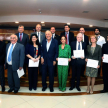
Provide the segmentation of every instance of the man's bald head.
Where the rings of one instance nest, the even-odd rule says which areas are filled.
[[[14,44],[16,43],[18,39],[17,35],[13,34],[12,33],[10,37],[10,41],[13,45]]]

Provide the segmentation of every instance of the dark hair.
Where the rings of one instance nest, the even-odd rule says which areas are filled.
[[[37,45],[39,46],[40,44],[38,38],[39,37],[35,34],[32,34],[30,37],[29,44],[32,44],[33,45],[32,38],[34,35],[37,39],[36,44]]]
[[[53,25],[52,27],[50,27],[50,31],[51,29],[51,28],[55,28],[56,29]]]
[[[66,24],[65,23],[64,27],[67,26],[70,28],[70,25]]]
[[[83,28],[85,31],[85,29],[86,28],[82,27],[79,28],[80,31],[80,28]]]
[[[65,35],[62,35],[60,39],[62,39],[62,37],[65,37],[66,41],[67,39]]]
[[[96,27],[94,30],[94,33],[96,29],[100,30],[98,31],[101,32],[100,28]]]

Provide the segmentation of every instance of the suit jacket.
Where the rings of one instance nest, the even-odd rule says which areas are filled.
[[[41,32],[40,38],[40,42],[38,43],[42,44],[42,42],[45,38],[45,33]],[[37,32],[33,32],[34,33],[30,33],[32,34],[30,35],[35,34],[37,35]]]
[[[54,40],[55,38],[58,42],[58,46],[59,45],[61,44],[60,37],[59,35],[55,34]]]
[[[52,39],[48,52],[47,51],[47,47],[46,49],[47,42],[45,38],[42,43],[41,54],[41,58],[42,56],[44,60],[44,64],[43,65],[53,66],[53,61],[56,61],[56,59],[58,55],[58,44],[57,40],[53,39]]]
[[[92,56],[91,49],[91,45],[88,45],[87,48],[87,53],[86,58],[89,59],[98,60],[99,61],[99,65],[101,65],[101,57],[102,53],[101,46],[100,46],[96,44],[96,47],[94,52]]]
[[[104,44],[103,43],[102,50],[102,57],[103,55],[104,54],[108,54],[108,42]]]
[[[77,59],[76,57],[76,59],[72,59],[71,62],[72,65],[76,65],[77,60],[78,60],[78,63],[82,65],[86,64],[85,63],[85,58],[83,59],[79,58]],[[73,50],[76,50],[76,47],[77,41],[75,41],[71,43],[71,53],[73,57]],[[86,47],[87,49],[86,45],[87,46],[85,42],[82,42],[82,51],[83,49],[86,57]]]
[[[0,65],[3,65],[4,63],[5,56],[6,44],[4,42],[0,41]]]
[[[69,46],[73,40],[74,42],[74,33],[73,32],[69,32]],[[64,36],[63,35],[65,36],[65,32],[62,32],[60,36]]]
[[[89,39],[87,35],[84,35],[84,42],[86,42],[86,45],[89,45]]]
[[[24,45],[20,44],[21,43],[16,43],[16,44],[13,50],[12,55],[12,67],[13,71],[18,71],[16,70],[20,68],[18,67],[23,67],[25,56],[25,50]],[[6,57],[5,64],[5,68],[6,70],[8,65],[7,62],[7,57],[8,49],[11,43],[9,43],[8,45],[7,43],[6,50]]]
[[[23,36],[22,41],[20,41],[19,34],[20,33],[16,33],[17,37],[18,37],[18,41],[17,42],[24,45],[25,47],[26,45],[29,41],[29,38],[27,34],[23,33]]]
[[[32,56],[34,59],[34,46],[30,44],[27,44],[26,47],[25,52],[26,56],[28,54]],[[38,46],[38,55],[37,58],[40,54],[41,56],[41,46]],[[26,60],[27,64],[29,62],[29,58],[27,56]],[[36,53],[36,50],[35,51]]]

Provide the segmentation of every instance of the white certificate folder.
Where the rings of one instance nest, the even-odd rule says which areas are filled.
[[[58,58],[58,65],[67,66],[68,66],[68,58]]]
[[[32,61],[34,60],[29,59],[29,67],[39,67],[39,60],[36,62]]]
[[[84,57],[84,50],[73,50],[73,55],[75,58],[79,58]]]
[[[17,73],[19,78],[23,76],[25,74],[23,69],[19,70],[18,68]]]
[[[104,57],[103,61],[104,63],[108,63],[108,54],[104,54],[103,57]]]
[[[87,63],[87,67],[97,68],[98,66],[99,61],[97,60],[88,59]]]

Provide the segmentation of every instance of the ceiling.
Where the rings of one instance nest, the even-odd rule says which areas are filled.
[[[72,17],[83,18],[96,20],[100,21],[104,21],[103,19],[108,19],[108,0],[0,0],[0,17],[5,16],[18,15],[44,15],[55,16]],[[22,22],[25,26],[30,26],[32,27],[36,25],[35,23],[31,22],[26,23]],[[65,24],[63,23],[61,24],[57,23],[53,23],[53,25],[60,28],[61,27]],[[15,26],[17,25],[12,22],[8,23],[1,23],[5,25],[6,24],[10,26]],[[82,25],[74,24],[70,26],[77,28],[76,27],[84,26]],[[50,23],[46,23],[45,25],[46,27],[50,27],[51,24]],[[83,13],[83,11],[88,11],[88,13]],[[40,14],[39,10],[40,8],[42,13]],[[108,22],[108,21],[106,21],[104,22]],[[88,27],[87,25],[86,27]]]

